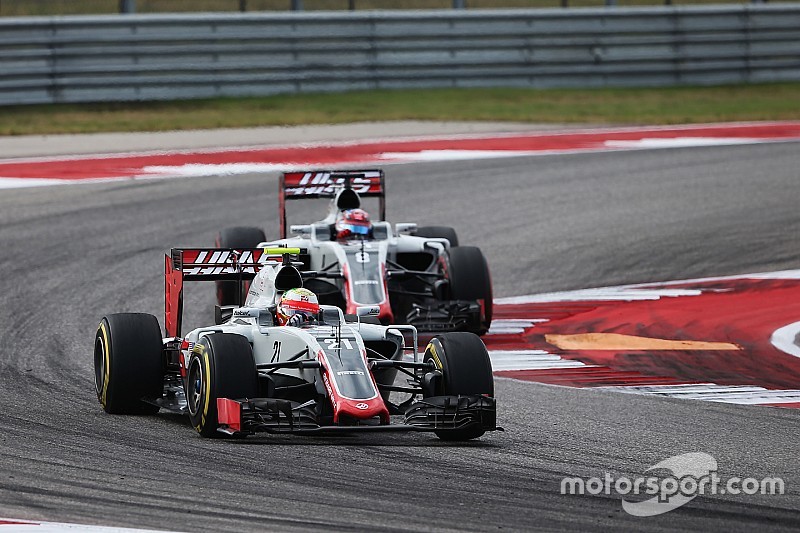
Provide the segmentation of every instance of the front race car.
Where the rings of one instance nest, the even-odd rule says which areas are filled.
[[[302,250],[281,248],[243,250],[173,250],[166,258],[166,333],[164,337],[153,315],[130,313],[110,315],[102,319],[95,341],[95,380],[99,400],[107,412],[149,414],[164,409],[188,415],[192,425],[202,436],[271,433],[309,433],[355,431],[431,431],[444,440],[468,440],[497,429],[491,364],[484,344],[471,333],[446,333],[433,338],[420,358],[415,327],[367,323],[379,313],[379,306],[358,307],[351,322],[338,307],[323,305],[312,322],[301,327],[277,325],[274,306],[281,293],[303,282],[299,272],[293,264]],[[184,281],[229,279],[252,281],[244,307],[218,308],[216,324],[195,329],[181,336]]]

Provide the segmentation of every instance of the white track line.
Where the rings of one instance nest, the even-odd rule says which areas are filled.
[[[692,296],[701,294],[701,290],[687,289],[671,289],[665,288],[671,286],[696,283],[705,283],[730,280],[747,279],[800,279],[800,269],[783,271],[756,273],[717,277],[699,278],[653,283],[626,285],[589,289],[556,292],[532,295],[501,298],[493,300],[497,304],[514,304],[585,301],[646,300],[656,300],[662,297]]]
[[[490,329],[487,333],[488,335],[507,334],[519,334],[524,333],[525,330],[535,326],[536,323],[548,322],[548,319],[498,319],[492,321]]]
[[[800,358],[800,346],[798,346],[798,342],[800,342],[800,322],[795,322],[776,330],[772,335],[770,341],[776,348],[786,353]]]
[[[0,518],[0,533],[80,533],[84,532],[89,533],[169,533],[165,531],[99,526],[51,522],[43,522],[5,518]]]
[[[549,353],[543,350],[493,350],[489,352],[493,371],[522,370],[538,370],[567,368],[590,367],[594,365],[587,365],[579,361],[574,360],[564,359],[557,355]]]
[[[608,390],[625,393],[662,396],[685,399],[749,405],[791,403],[800,403],[800,390],[770,390],[762,387],[747,385],[720,385],[712,383],[705,383],[701,384],[671,385],[623,386],[596,387],[597,389]]]

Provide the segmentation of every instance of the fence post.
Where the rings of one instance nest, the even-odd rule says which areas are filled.
[[[453,0],[453,9],[465,9],[466,7],[466,0]]]
[[[301,0],[291,0],[291,5],[290,9],[293,11],[303,11],[303,1]]]
[[[353,11],[356,9],[356,0],[348,0],[348,10]]]
[[[136,13],[136,0],[120,0],[119,5],[119,9],[120,13]]]
[[[240,0],[239,3],[239,10],[242,12],[246,12],[247,10],[247,0]]]

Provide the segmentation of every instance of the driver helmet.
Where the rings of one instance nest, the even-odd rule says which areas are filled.
[[[335,225],[337,239],[368,238],[371,233],[372,227],[368,213],[362,209],[350,209],[342,212],[338,218]]]
[[[289,325],[298,326],[303,324],[312,323],[317,317],[319,310],[319,305],[317,297],[312,291],[304,288],[296,288],[284,292],[277,307],[277,317],[279,325]]]

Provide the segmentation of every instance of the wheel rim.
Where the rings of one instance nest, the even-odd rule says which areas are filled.
[[[202,392],[204,388],[203,374],[199,358],[196,357],[192,359],[187,377],[187,385],[188,407],[190,414],[195,415],[199,412],[202,404]]]
[[[106,346],[102,335],[98,334],[96,338],[94,353],[95,383],[97,393],[101,395],[104,384],[106,369],[105,354]]]
[[[428,350],[427,346],[426,349],[424,360],[425,363],[432,363],[436,371],[440,372],[440,377],[436,386],[436,390],[434,391],[434,395],[440,396],[445,394],[445,371],[443,367],[437,361]],[[439,342],[439,349],[443,351],[443,348]]]

